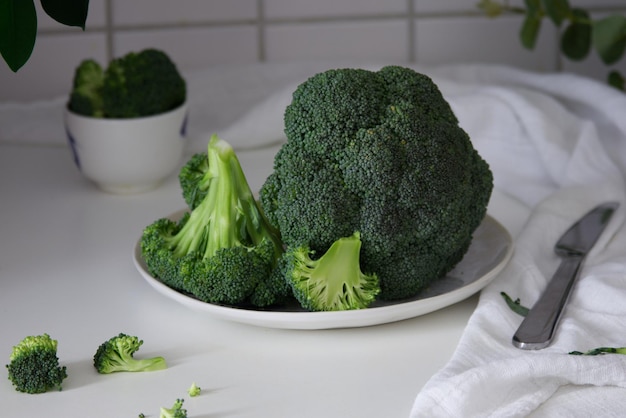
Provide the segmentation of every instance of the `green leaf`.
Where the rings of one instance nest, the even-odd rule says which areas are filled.
[[[503,10],[503,5],[497,1],[489,0],[481,0],[477,5],[478,8],[484,11],[487,17],[493,18],[498,16],[502,14]]]
[[[557,27],[570,15],[571,11],[570,6],[568,0],[543,0],[543,5],[545,12]]]
[[[541,18],[537,17],[537,15],[533,15],[527,14],[523,22],[520,32],[520,39],[523,46],[528,49],[534,49],[539,33],[541,25]]]
[[[526,317],[528,313],[530,309],[522,305],[519,298],[514,301],[506,292],[501,292],[500,294],[504,299],[510,309],[514,312],[522,316]]]
[[[618,15],[612,15],[594,22],[592,26],[592,36],[593,44],[603,62],[608,65],[612,64],[618,61],[622,56],[626,47],[626,16]]]
[[[589,22],[589,16],[586,11],[579,9],[573,9],[574,20],[565,28],[561,38],[561,50],[565,56],[572,60],[578,61],[583,59],[588,55],[591,48],[591,26]]]
[[[46,13],[52,18],[63,25],[79,27],[84,30],[88,12],[89,0],[41,0],[42,7]]]
[[[541,0],[525,0],[525,3],[527,11],[527,15],[538,15],[541,11]]]
[[[569,354],[574,355],[583,355],[592,356],[604,354],[626,354],[626,347],[600,347],[593,349],[586,352],[574,351],[570,352]]]
[[[626,80],[622,74],[615,70],[612,70],[608,75],[607,80],[609,85],[618,89],[622,91],[626,91]]]
[[[0,53],[7,64],[12,71],[16,72],[27,62],[31,55],[34,47],[37,33],[37,17],[34,5],[33,0],[0,0]]]

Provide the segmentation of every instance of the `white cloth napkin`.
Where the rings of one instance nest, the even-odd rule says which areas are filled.
[[[594,82],[570,75],[541,75],[495,67],[469,67],[445,69],[437,73],[453,107],[481,153],[492,166],[497,187],[511,194],[532,208],[531,216],[516,241],[515,254],[506,269],[481,293],[478,305],[450,362],[426,384],[414,402],[411,417],[623,417],[626,410],[626,356],[613,354],[598,356],[573,356],[570,351],[585,351],[602,346],[626,346],[626,229],[624,222],[626,199],[623,179],[626,136],[624,117],[626,95]],[[503,291],[530,307],[535,302],[560,261],[553,251],[553,244],[572,223],[594,206],[606,200],[618,200],[622,205],[587,258],[552,345],[540,351],[525,351],[513,347],[510,339],[523,319],[507,307],[499,293]],[[446,84],[446,78],[459,84]]]

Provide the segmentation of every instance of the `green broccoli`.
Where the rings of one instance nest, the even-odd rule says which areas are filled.
[[[52,339],[47,333],[42,335],[25,337],[18,345],[14,346],[10,358],[10,362],[6,366],[8,370],[8,377],[17,391],[34,394],[46,392],[51,389],[56,388],[60,391],[62,382],[67,376],[66,367],[59,365],[59,360],[57,356],[57,341]]]
[[[105,72],[102,94],[104,108],[106,116],[113,118],[128,118],[148,116],[166,112],[179,106],[186,100],[186,83],[171,60],[164,52],[154,49],[147,49],[137,53],[132,52],[111,61]]]
[[[143,359],[136,359],[133,357],[143,343],[143,340],[139,340],[136,336],[131,336],[121,333],[100,344],[95,354],[93,360],[94,366],[98,373],[107,374],[117,372],[138,372],[162,370],[167,368],[165,360],[162,356]]]
[[[187,418],[187,410],[183,408],[184,399],[177,399],[171,408],[167,408],[163,407],[160,408],[160,413],[159,418]]]
[[[201,392],[201,389],[194,381],[188,390],[188,393],[190,397],[194,397],[199,396]]]
[[[357,69],[334,69],[316,74],[298,86],[284,114],[286,142],[275,156],[274,169],[260,190],[260,199],[268,220],[280,230],[282,239],[287,248],[307,246],[316,253],[323,254],[339,239],[359,231],[361,235],[361,268],[377,275],[381,286],[380,298],[389,300],[412,297],[453,268],[462,258],[471,243],[473,232],[484,218],[493,185],[493,177],[488,165],[473,147],[468,135],[458,124],[457,118],[435,84],[429,77],[404,67],[389,66],[376,71]]]
[[[88,59],[81,62],[75,71],[72,90],[71,90],[68,107],[72,111],[82,115],[96,117],[104,117],[104,112],[102,96],[102,90],[104,83],[104,71],[99,63],[92,59]]]
[[[83,61],[75,71],[74,81],[68,104],[69,109],[84,116],[111,118],[132,118],[150,116],[172,110],[184,103],[186,99],[186,83],[175,64],[165,52],[155,49],[146,49],[139,52],[132,52],[111,61],[105,69],[92,59]]]
[[[193,158],[181,170],[181,183],[183,191],[193,189],[196,196],[202,195],[202,200],[193,204],[191,211],[186,213],[178,222],[168,219],[159,219],[144,228],[140,244],[143,258],[150,273],[167,285],[175,289],[185,291],[205,302],[231,304],[252,304],[258,306],[266,306],[277,303],[287,295],[283,294],[285,287],[267,285],[283,251],[278,231],[269,224],[254,197],[235,153],[227,142],[213,135],[208,144],[206,156]],[[187,165],[198,165],[203,157],[206,161],[204,175],[198,175],[196,170],[189,169]]]
[[[182,191],[182,195],[190,210],[193,210],[205,198],[211,177],[206,175],[209,170],[209,165],[206,153],[198,153],[193,155],[181,169],[179,173],[179,181]]]
[[[286,252],[284,257],[287,261],[286,276],[293,289],[293,293],[303,308],[313,311],[334,311],[366,308],[374,301],[380,290],[377,276],[373,274],[363,274],[360,268],[360,256],[361,242],[359,233],[355,232],[352,236],[337,239],[321,257],[313,259],[314,253],[308,246],[292,247]]]

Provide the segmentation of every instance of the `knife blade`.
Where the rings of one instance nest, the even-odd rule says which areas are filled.
[[[512,339],[513,345],[521,349],[532,350],[546,348],[551,342],[574,284],[579,275],[584,259],[604,230],[618,206],[619,202],[606,202],[596,207],[582,217],[565,232],[557,242],[555,246],[555,252],[563,259],[541,296],[525,317]]]

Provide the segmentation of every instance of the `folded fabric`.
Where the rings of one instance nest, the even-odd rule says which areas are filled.
[[[626,130],[617,109],[626,109],[626,95],[594,82],[570,75],[539,75],[498,67],[483,68],[451,68],[438,73],[473,87],[450,92],[450,99],[460,120],[492,167],[497,185],[533,208],[530,218],[517,239],[515,253],[509,265],[481,294],[477,307],[450,362],[426,384],[414,402],[411,417],[434,417],[623,416],[626,404],[626,357],[621,355],[577,356],[567,354],[572,351],[586,351],[598,346],[625,346],[626,312],[626,260],[625,191],[623,177],[623,155],[615,154],[615,149],[623,152]],[[500,293],[505,292],[530,307],[537,299],[560,262],[553,249],[555,242],[572,223],[594,206],[606,200],[620,201],[622,205],[587,258],[554,340],[548,348],[536,351],[519,350],[512,345],[511,338],[523,318],[507,307]],[[604,405],[599,399],[611,400]],[[608,390],[599,392],[599,386]]]

